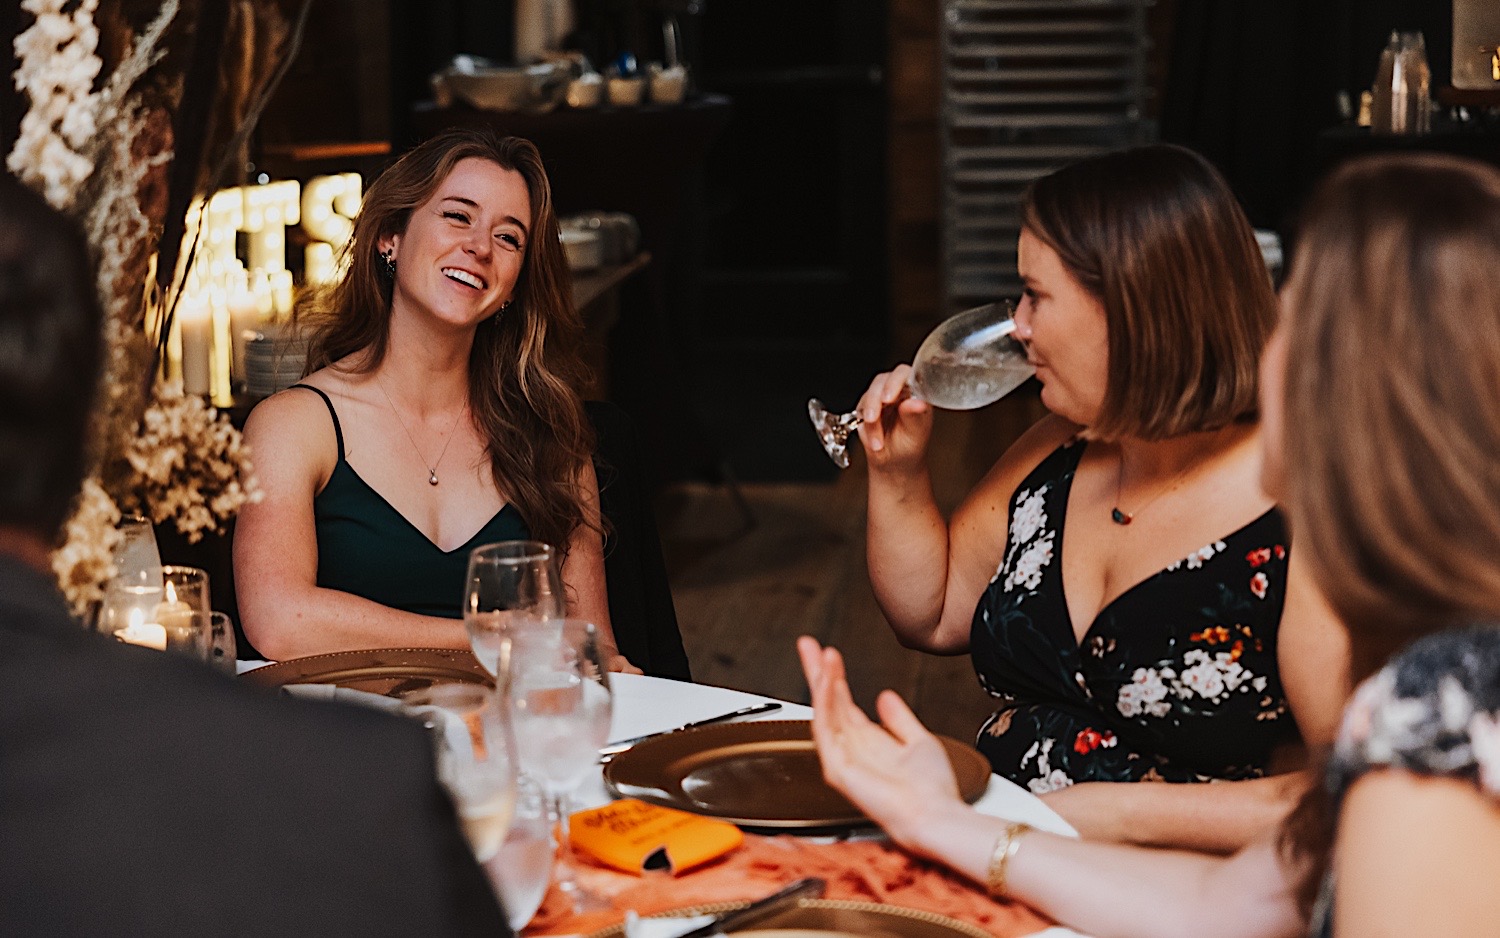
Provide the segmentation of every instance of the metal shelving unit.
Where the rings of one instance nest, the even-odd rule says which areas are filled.
[[[1021,195],[1031,180],[1067,162],[1099,152],[1153,139],[1156,129],[1145,116],[1149,0],[944,0],[942,7],[943,258],[946,301],[951,310],[1019,293],[1015,253]]]

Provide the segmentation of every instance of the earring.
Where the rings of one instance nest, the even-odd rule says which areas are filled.
[[[380,255],[383,265],[384,272],[388,278],[394,279],[396,271],[396,262],[392,251],[388,250]]]
[[[493,315],[492,319],[497,325],[500,321],[503,314],[511,305],[511,300],[505,300]]]

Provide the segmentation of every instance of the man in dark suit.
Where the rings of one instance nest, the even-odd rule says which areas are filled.
[[[435,777],[430,749],[419,724],[360,708],[287,699],[241,685],[187,658],[115,643],[86,631],[69,617],[49,572],[48,553],[84,471],[83,436],[99,373],[100,315],[83,240],[74,227],[8,176],[0,174],[0,936],[509,935],[503,913],[457,826],[452,806]]]

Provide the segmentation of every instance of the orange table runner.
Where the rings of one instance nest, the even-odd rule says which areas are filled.
[[[977,887],[950,871],[912,856],[885,842],[815,843],[789,836],[746,835],[744,846],[718,861],[678,877],[656,872],[637,877],[577,860],[578,882],[587,889],[609,899],[613,908],[602,912],[573,915],[564,897],[553,886],[523,935],[586,934],[621,922],[627,909],[646,916],[692,905],[757,899],[801,877],[816,876],[828,881],[826,898],[886,903],[945,915],[980,927],[1000,938],[1012,938],[1042,930],[1053,923],[1024,905],[993,900]]]

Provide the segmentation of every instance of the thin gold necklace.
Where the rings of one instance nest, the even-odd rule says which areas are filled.
[[[437,461],[429,466],[419,447],[389,395],[385,390],[378,376],[374,377],[379,389],[402,428],[422,464],[429,467],[428,483],[433,486],[437,486],[439,482],[436,470],[441,463],[455,433],[457,424],[467,410],[467,402],[455,418],[441,452]]]
[[[1120,462],[1117,478],[1115,505],[1111,508],[1111,519],[1116,525],[1126,526],[1132,523],[1136,516],[1151,505],[1162,496],[1178,487],[1181,481],[1194,466],[1192,462],[1176,473],[1166,486],[1157,491],[1153,496],[1130,513],[1123,511],[1119,506],[1122,491],[1124,468],[1124,454],[1122,449],[1120,456]]]

